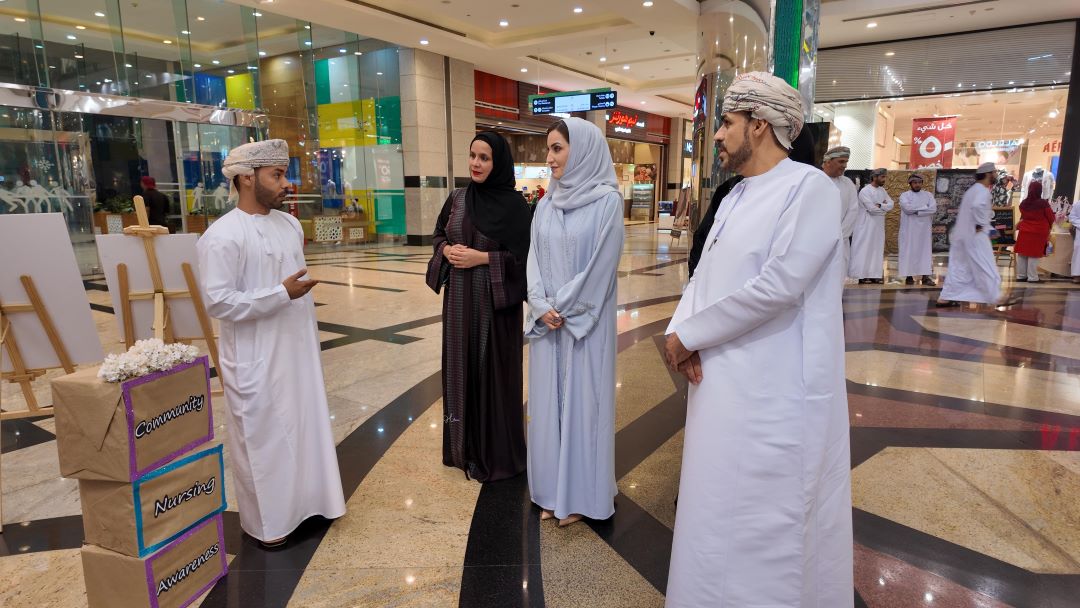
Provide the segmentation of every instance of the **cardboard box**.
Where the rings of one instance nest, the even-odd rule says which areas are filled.
[[[130,482],[187,452],[213,439],[208,359],[204,356],[188,364],[121,383],[108,383],[97,378],[98,367],[83,369],[52,381],[61,475],[71,478]]]
[[[172,541],[193,525],[224,510],[226,506],[222,446],[219,444],[180,459],[156,470],[131,483],[93,480],[79,480],[85,541],[132,557],[145,557]]]
[[[94,545],[83,545],[82,558],[89,608],[184,608],[208,590],[227,573],[227,562],[224,544],[222,516],[219,514],[203,522],[157,553],[143,559],[122,555]]]

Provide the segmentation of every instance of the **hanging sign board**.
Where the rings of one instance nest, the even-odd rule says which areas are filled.
[[[531,110],[533,115],[546,114],[579,112],[614,108],[617,104],[617,93],[606,88],[583,91],[555,93],[542,95],[530,95],[529,99]]]
[[[914,118],[912,128],[912,140],[909,169],[914,170],[928,168],[951,168],[953,157],[956,125],[957,119],[952,117]]]

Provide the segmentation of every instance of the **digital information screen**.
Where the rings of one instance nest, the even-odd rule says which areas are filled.
[[[534,115],[541,114],[565,113],[616,108],[617,102],[617,93],[607,89],[603,90],[553,94],[534,96],[530,96],[532,112]]]

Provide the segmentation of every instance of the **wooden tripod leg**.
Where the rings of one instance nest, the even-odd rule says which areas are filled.
[[[22,275],[20,279],[37,316],[62,366],[67,373],[74,373],[75,367],[45,305],[40,297],[33,280],[30,276]]]
[[[133,346],[135,341],[134,328],[130,295],[130,284],[126,264],[121,263],[117,265],[118,280],[120,293],[119,296],[120,300],[121,312],[123,316],[123,337],[125,345],[125,349],[129,349]]]
[[[214,365],[220,377],[221,371],[218,359],[218,350],[212,324],[201,297],[201,292],[195,278],[192,266],[188,263],[183,263],[182,268],[190,296],[200,324],[207,347]]]
[[[26,368],[9,320],[3,317],[0,321],[0,332],[3,336],[3,344],[12,366],[13,372],[9,380],[19,384],[27,403],[28,410],[33,411],[40,410],[39,405],[33,392],[32,382],[33,376]]]
[[[155,338],[164,342],[165,310],[164,295],[159,292],[154,294],[154,314],[153,329]]]

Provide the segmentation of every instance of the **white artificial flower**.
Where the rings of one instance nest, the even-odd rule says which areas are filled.
[[[138,340],[125,354],[108,354],[99,371],[98,377],[107,382],[122,382],[129,379],[148,375],[156,372],[169,370],[178,365],[191,362],[200,355],[197,347],[180,343],[166,344],[156,339]]]

